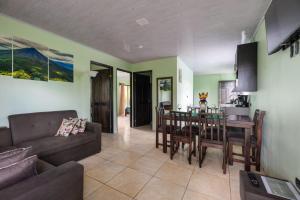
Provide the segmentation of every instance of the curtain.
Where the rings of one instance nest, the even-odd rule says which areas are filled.
[[[126,100],[127,102],[127,97],[126,93],[127,93],[125,84],[122,83],[120,86],[121,87],[120,90],[120,100],[119,111],[119,115],[121,116],[125,116],[125,108],[127,103]]]

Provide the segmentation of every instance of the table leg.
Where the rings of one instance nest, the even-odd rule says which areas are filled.
[[[245,171],[249,171],[251,170],[250,167],[251,169],[250,156],[250,150],[251,146],[250,141],[250,137],[252,134],[253,129],[251,128],[246,128],[245,131]]]
[[[163,153],[167,153],[167,141],[166,126],[166,120],[163,119],[162,121],[163,131]]]

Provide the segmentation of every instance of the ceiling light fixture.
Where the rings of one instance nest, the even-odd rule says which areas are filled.
[[[141,19],[137,19],[136,22],[138,25],[143,26],[150,24],[149,23],[149,21],[145,18],[139,18]]]
[[[138,48],[141,49],[145,46],[142,45],[139,45]]]

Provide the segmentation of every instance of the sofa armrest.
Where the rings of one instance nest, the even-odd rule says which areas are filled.
[[[56,200],[60,199],[67,200],[83,200],[83,177],[84,173],[83,166],[73,161],[71,161],[53,169],[47,171],[41,174],[25,180],[10,187],[0,190],[0,197],[6,200]]]
[[[7,147],[12,146],[12,138],[11,133],[9,128],[5,127],[0,127],[0,147]]]
[[[93,122],[87,122],[86,127],[86,131],[94,132],[96,133],[100,133],[100,135],[102,131],[102,127],[101,124]]]
[[[101,139],[102,129],[102,125],[98,123],[91,122],[87,122],[86,129],[87,132],[92,132],[97,134],[97,139],[100,143],[100,152],[101,150],[101,141],[102,143]]]

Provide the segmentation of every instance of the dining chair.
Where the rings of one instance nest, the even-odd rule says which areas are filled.
[[[229,128],[228,130],[227,128],[228,144],[228,161],[230,165],[233,165],[233,162],[237,162],[244,163],[244,160],[234,158],[234,156],[245,157],[245,150],[244,146],[245,142],[245,130],[241,128]],[[254,113],[253,120],[253,121],[255,124],[259,115],[260,110],[258,109],[256,109]],[[242,153],[238,153],[233,151],[233,146],[241,146],[242,148]],[[255,126],[254,124],[253,130],[255,131]],[[254,149],[251,150],[254,151]],[[254,160],[254,158],[251,159]]]
[[[259,115],[256,121],[257,122],[255,125],[255,134],[251,136],[251,138],[252,152],[256,168],[257,171],[260,171],[261,150],[262,145],[263,129],[263,122],[266,112],[264,111],[260,111]]]
[[[188,106],[187,109],[188,112],[196,113],[200,113],[201,109],[202,108],[198,107]]]
[[[193,116],[198,116],[201,112],[201,111],[200,107],[188,107],[187,111],[191,113],[193,118]],[[192,122],[192,133],[195,135],[199,135],[199,122],[194,122],[196,121]]]
[[[214,148],[221,149],[223,154],[223,160],[222,165],[223,173],[226,174],[227,154],[227,149],[226,124],[226,120],[224,112],[220,112],[222,113],[211,113],[201,114],[199,118],[199,124],[203,124],[202,125],[201,135],[198,138],[199,163],[199,167],[201,168],[202,167],[202,163],[204,159],[206,154],[207,148]]]
[[[245,157],[245,150],[244,146],[245,140],[245,129],[242,128],[230,127],[228,129],[227,127],[228,146],[228,161],[230,165],[233,165],[233,161],[234,162],[244,163],[244,160],[234,158],[234,156]],[[233,151],[233,146],[241,146],[242,148],[242,153],[238,153]],[[253,120],[253,121],[255,124],[259,114],[259,109],[256,109],[254,113]],[[253,130],[255,130],[255,126],[254,125]]]
[[[170,153],[170,159],[172,160],[175,153],[177,153],[180,145],[180,143],[189,145],[188,152],[188,161],[190,165],[191,163],[192,154],[195,152],[196,144],[196,140],[195,136],[192,132],[192,113],[190,112],[183,112],[171,111],[170,116],[171,114],[170,129],[171,142]]]
[[[254,134],[250,136],[250,140],[251,156],[250,155],[251,160],[251,164],[256,166],[256,170],[260,172],[260,162],[261,152],[262,138],[263,122],[266,111],[261,111],[257,109],[254,114],[253,121],[255,124],[253,128],[253,130]],[[231,131],[228,131],[228,160],[230,165],[234,164],[233,163],[233,162],[237,162],[244,163],[244,160],[235,158],[233,157],[236,156],[245,157],[245,134],[244,130],[235,130]],[[233,151],[233,146],[241,146],[242,148],[242,153],[237,153]]]
[[[211,107],[207,106],[207,113],[214,114],[220,113],[220,109],[216,107]]]
[[[158,148],[158,147],[163,145],[164,144],[159,142],[160,134],[160,132],[163,138],[163,131],[164,133],[163,127],[164,129],[163,124],[163,116],[165,113],[165,109],[162,107],[156,107],[156,148]],[[170,133],[170,126],[168,125],[166,125],[166,131],[167,137]],[[170,140],[167,139],[167,145],[169,148],[170,144]]]

